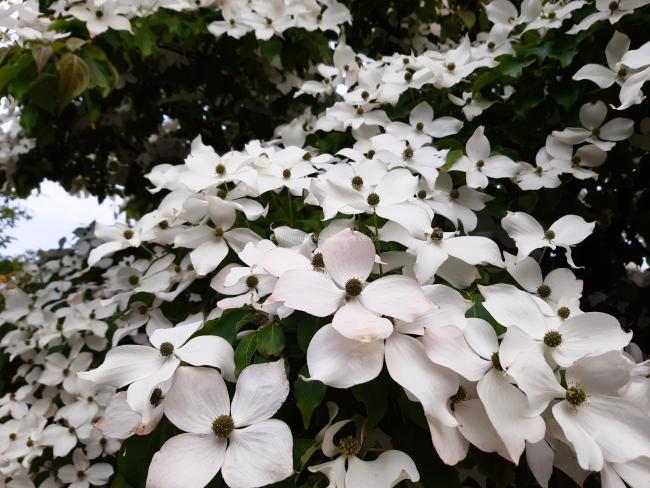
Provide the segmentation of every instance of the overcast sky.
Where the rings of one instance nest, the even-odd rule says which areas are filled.
[[[72,238],[74,229],[82,225],[86,225],[94,220],[104,223],[114,223],[117,217],[119,202],[107,199],[100,205],[95,197],[77,197],[69,195],[65,190],[56,183],[46,180],[41,184],[40,192],[35,191],[25,200],[24,204],[28,213],[32,217],[30,220],[20,221],[16,227],[8,231],[9,235],[15,238],[4,250],[0,249],[0,254],[4,255],[15,256],[30,250],[58,248],[58,241],[63,237]]]

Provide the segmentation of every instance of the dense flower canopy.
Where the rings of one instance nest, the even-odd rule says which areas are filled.
[[[1,346],[12,374],[0,403],[0,469],[6,486],[228,487],[356,487],[433,486],[441,479],[505,486],[526,477],[543,487],[579,485],[597,480],[605,487],[647,487],[650,458],[650,364],[614,315],[593,311],[583,298],[583,263],[571,253],[589,239],[598,223],[563,208],[540,217],[525,199],[540,189],[564,187],[568,181],[591,179],[634,134],[637,121],[619,112],[644,102],[643,84],[650,79],[649,43],[638,44],[617,29],[620,19],[648,16],[647,2],[605,4],[495,0],[480,9],[481,32],[441,38],[441,24],[418,25],[410,50],[374,58],[353,49],[342,35],[330,43],[332,59],[293,79],[287,91],[313,100],[315,106],[278,128],[270,140],[252,139],[239,149],[217,151],[197,133],[182,164],[160,163],[147,172],[148,191],[160,197],[158,206],[130,224],[100,225],[81,231],[72,248],[49,255],[6,278],[0,286]],[[0,15],[19,45],[69,43],[57,63],[79,63],[66,31],[51,27],[74,18],[84,24],[90,38],[132,29],[132,23],[159,11],[217,10],[222,18],[205,25],[211,36],[271,40],[294,28],[340,34],[343,25],[355,21],[347,7],[335,1],[126,2],[89,0],[85,2],[56,1],[41,15],[36,2],[9,4]],[[513,56],[534,41],[583,35],[589,29],[608,29],[610,39],[600,65],[584,64],[566,83],[577,86],[590,82],[588,101],[549,125],[533,162],[522,157],[519,143],[506,144],[488,115],[520,100],[509,79],[526,64]],[[460,14],[469,28],[478,21],[445,4],[431,7],[442,18]],[[513,187],[521,195],[516,202],[503,202],[502,187]],[[83,91],[73,86],[66,103],[74,103]],[[535,52],[541,65],[550,53]]]

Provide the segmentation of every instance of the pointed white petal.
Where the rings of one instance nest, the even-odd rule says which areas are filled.
[[[226,441],[217,438],[213,435],[187,434],[180,434],[168,440],[153,457],[149,467],[146,485],[147,488],[176,488],[181,485],[188,488],[204,488],[218,472],[224,461]]]
[[[289,427],[282,421],[271,419],[254,424],[242,429],[235,429],[229,438],[229,442],[222,468],[222,474],[225,482],[231,488],[249,488],[265,486],[284,480],[293,473],[293,439]]]
[[[231,414],[237,428],[263,421],[271,417],[280,407],[285,400],[289,392],[289,385],[285,371],[284,358],[274,362],[250,365],[243,370],[237,381],[236,391],[232,401]]]

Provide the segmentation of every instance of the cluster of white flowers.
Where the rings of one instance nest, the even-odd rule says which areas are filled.
[[[350,12],[345,6],[335,0],[276,0],[272,1],[258,0],[249,1],[223,0],[56,0],[46,12],[40,13],[38,0],[10,1],[4,7],[0,6],[0,32],[6,29],[12,32],[16,41],[33,40],[47,41],[54,38],[54,34],[47,31],[53,17],[73,17],[85,23],[91,36],[99,35],[109,29],[131,31],[130,19],[150,15],[163,8],[181,12],[202,9],[211,9],[220,12],[224,19],[210,24],[209,31],[217,37],[225,34],[235,38],[239,38],[252,31],[258,39],[268,40],[275,35],[281,35],[285,30],[295,27],[313,31],[318,30],[339,32],[342,24],[351,21]]]
[[[0,302],[0,322],[11,328],[5,331],[0,346],[10,361],[21,359],[13,377],[5,376],[4,381],[14,383],[13,393],[4,395],[0,401],[0,417],[4,418],[0,430],[0,469],[3,477],[1,485],[14,488],[55,487],[69,484],[79,488],[106,484],[113,473],[113,466],[99,460],[117,452],[121,444],[119,440],[106,437],[93,425],[115,393],[115,389],[79,379],[75,374],[90,367],[95,354],[108,346],[106,335],[108,328],[106,320],[114,310],[100,305],[101,291],[92,282],[74,283],[82,274],[88,252],[98,242],[86,236],[64,254],[46,257],[39,265],[29,265],[19,274],[3,281]],[[51,449],[54,458],[63,458],[72,452],[72,464],[58,465],[59,469],[53,467],[51,458],[38,469],[33,469],[33,462],[42,456],[46,449]],[[97,296],[93,301],[85,300],[88,295]],[[38,288],[28,293],[31,286]]]
[[[20,111],[16,103],[12,100],[6,97],[0,99],[0,170],[10,177],[15,170],[15,165],[20,155],[28,152],[34,147],[35,141],[32,139],[24,137],[20,124]]]
[[[231,488],[259,487],[285,479],[294,473],[291,429],[275,416],[290,392],[285,359],[237,368],[232,343],[208,331],[207,323],[221,318],[229,308],[255,310],[263,323],[281,325],[297,310],[325,323],[310,340],[306,355],[309,378],[343,390],[375,379],[385,366],[389,375],[424,412],[437,456],[451,466],[466,458],[470,444],[518,464],[523,453],[536,480],[546,488],[555,466],[581,485],[591,472],[601,472],[602,487],[647,487],[650,464],[650,366],[612,315],[581,311],[582,283],[570,268],[557,268],[545,276],[532,252],[563,248],[569,267],[576,268],[570,251],[592,233],[595,224],[570,214],[545,227],[525,212],[509,212],[500,223],[518,251],[513,256],[495,242],[498,229],[477,230],[479,214],[491,197],[482,191],[492,182],[510,180],[526,191],[559,186],[561,173],[590,179],[616,143],[633,135],[633,121],[622,118],[607,119],[607,106],[599,99],[580,108],[580,127],[556,128],[531,165],[493,152],[483,126],[477,126],[458,158],[435,146],[436,140],[459,132],[466,121],[447,116],[437,118],[426,99],[414,104],[407,121],[390,119],[387,109],[409,90],[415,98],[427,86],[449,90],[449,98],[470,122],[498,102],[483,100],[464,90],[476,68],[497,66],[496,55],[512,52],[517,24],[542,32],[558,27],[586,2],[547,4],[525,1],[520,15],[506,0],[494,0],[486,9],[494,26],[489,34],[412,55],[397,54],[373,61],[339,42],[334,53],[334,66],[318,66],[319,79],[303,83],[299,93],[333,96],[334,103],[317,117],[309,113],[278,129],[276,141],[255,141],[220,155],[196,137],[184,165],[157,165],[148,176],[154,192],[165,192],[159,207],[129,227],[95,225],[98,247],[80,239],[76,254],[50,261],[34,270],[45,285],[30,294],[15,282],[2,287],[0,321],[11,325],[0,346],[21,364],[13,380],[25,384],[0,402],[5,421],[0,434],[0,471],[16,486],[34,486],[29,479],[43,474],[39,487],[103,485],[113,471],[105,461],[127,436],[149,434],[164,416],[183,433],[170,438],[151,460],[147,487],[204,487],[219,472]],[[418,468],[406,453],[387,447],[378,458],[364,460],[371,442],[361,422],[356,436],[338,435],[350,420],[334,421],[338,408],[330,404],[330,420],[316,438],[328,462],[308,468],[325,475],[333,488],[392,487],[404,479],[419,480]],[[575,77],[602,84],[620,82],[622,104],[640,102],[642,84],[620,66],[643,73],[648,44],[629,52],[626,37],[616,33],[607,54],[608,71],[586,66]],[[333,155],[305,145],[308,134],[349,131],[351,143]],[[272,29],[301,17],[306,2],[252,2],[256,9],[273,8]],[[56,458],[73,452],[73,464],[54,469],[48,462],[29,473],[30,462],[50,446]],[[162,309],[185,299],[199,311],[172,322]],[[226,22],[213,28],[234,35],[244,13],[225,16]],[[508,283],[478,284],[481,273],[509,275]],[[192,286],[208,277],[210,289],[199,294]],[[259,332],[255,327],[236,331],[240,340]],[[91,365],[94,354],[108,349],[102,363]],[[621,16],[633,10],[623,1],[616,4]],[[323,220],[317,233],[307,215]],[[263,38],[265,20],[252,28]],[[476,314],[480,305],[490,316]]]

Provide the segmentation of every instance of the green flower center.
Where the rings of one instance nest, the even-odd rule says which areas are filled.
[[[360,445],[358,441],[355,437],[351,436],[347,436],[339,441],[338,447],[341,453],[346,456],[353,456],[357,454],[360,449]]]
[[[128,240],[131,239],[134,235],[133,231],[129,229],[126,229],[123,233],[123,237]]]
[[[168,342],[163,342],[160,346],[160,352],[162,356],[166,357],[170,356],[173,352],[174,350],[174,346],[172,343]]]
[[[367,203],[371,206],[375,206],[379,204],[380,200],[380,199],[379,195],[373,192],[368,195],[367,199]]]
[[[480,168],[484,167],[485,163],[485,161],[483,160],[478,160],[476,163],[476,167],[480,169]]]
[[[356,110],[356,114],[360,116],[364,114],[364,110],[363,107],[359,106]]]
[[[351,180],[351,186],[357,191],[361,189],[363,185],[363,181],[362,177],[358,176],[354,176]]]
[[[550,286],[543,284],[537,288],[537,293],[540,297],[545,299],[550,297],[552,291],[550,287]]]
[[[128,277],[128,283],[133,286],[135,286],[139,284],[140,278],[136,275],[132,275]]]
[[[587,394],[584,389],[579,386],[573,386],[566,389],[566,399],[571,406],[577,407],[583,404],[587,399]]]
[[[224,229],[221,227],[215,227],[213,231],[213,235],[217,238],[221,239],[224,235]]]
[[[429,238],[433,241],[440,241],[444,238],[444,234],[443,230],[437,227],[432,229],[430,235],[429,233]]]
[[[156,387],[152,392],[149,400],[151,405],[156,406],[158,406],[161,402],[163,398],[162,391],[159,387]]]
[[[452,63],[448,63],[447,66],[446,65],[448,71],[452,72],[454,71],[456,67],[455,63],[451,62]]]
[[[345,288],[346,294],[350,297],[354,297],[360,295],[363,289],[363,285],[361,281],[357,278],[351,278],[345,283]]]
[[[158,223],[158,227],[161,229],[165,230],[169,228],[169,224],[167,220],[162,220],[162,221]]]
[[[498,352],[494,352],[491,357],[491,361],[493,365],[494,368],[499,371],[504,371],[504,370],[500,362],[500,360]]]
[[[544,232],[544,238],[549,241],[555,238],[556,235],[554,231],[550,230],[548,230]]]
[[[322,253],[316,253],[312,256],[311,263],[314,268],[323,268],[324,266],[324,262]]]
[[[562,307],[560,307],[557,312],[558,316],[563,320],[565,320],[570,316],[571,312],[571,311],[568,307],[564,306]]]
[[[226,172],[226,167],[222,164],[221,163],[216,165],[215,170],[216,174],[220,176],[224,175]]]
[[[416,125],[416,130],[418,131],[422,131],[424,127],[424,124],[422,122],[418,122]]]
[[[255,288],[259,284],[259,280],[256,276],[250,275],[252,276],[247,277],[246,282],[246,286],[251,289]]]
[[[222,439],[227,438],[231,434],[234,429],[234,421],[232,417],[228,415],[221,415],[213,421],[212,426],[212,430],[215,436]]]
[[[285,179],[290,179],[291,177],[291,170],[289,169],[284,169],[282,173],[282,177]]]
[[[404,159],[410,159],[413,157],[414,153],[412,149],[413,148],[408,147],[403,151],[403,155]]]
[[[562,342],[562,336],[559,332],[555,331],[548,331],[544,336],[543,341],[545,345],[551,348],[558,347]]]
[[[422,189],[418,191],[417,196],[420,199],[425,199],[427,195],[427,194],[426,190]]]

